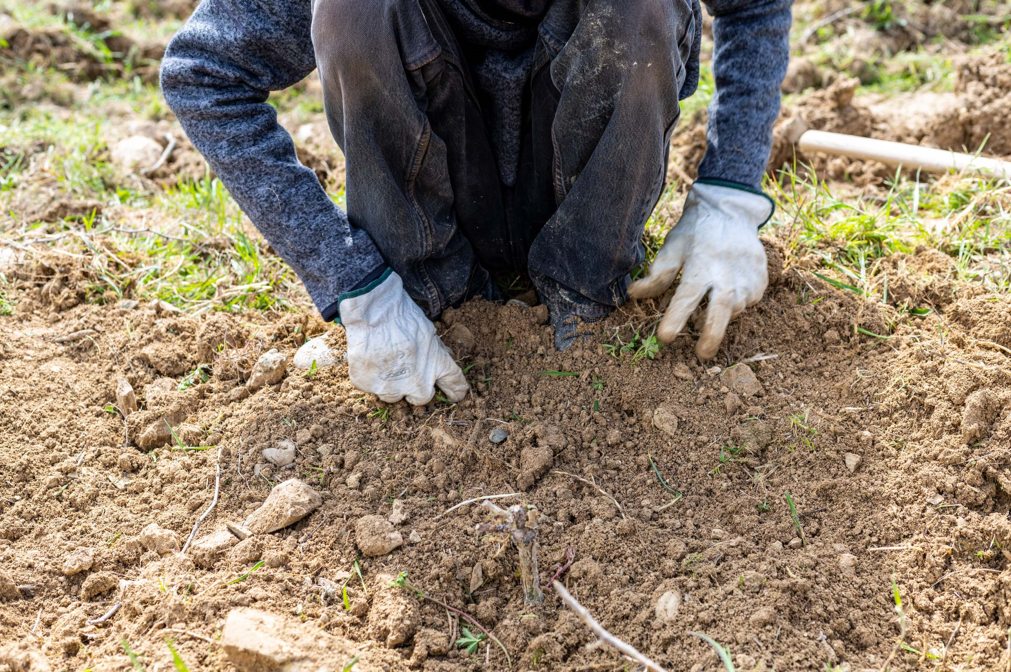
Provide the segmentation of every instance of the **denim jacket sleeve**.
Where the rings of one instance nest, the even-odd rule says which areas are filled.
[[[715,91],[709,109],[707,132],[708,148],[698,170],[699,177],[733,182],[759,189],[772,147],[772,129],[780,110],[780,87],[788,66],[790,50],[789,35],[792,19],[792,0],[705,0],[709,13],[713,15]]]
[[[347,216],[331,201],[311,170],[299,164],[292,139],[277,122],[275,109],[267,103],[269,92],[286,88],[300,81],[316,67],[311,37],[311,0],[204,0],[171,42],[162,63],[161,78],[164,96],[188,135],[249,218],[279,254],[295,270],[323,315],[336,306],[337,298],[384,262],[368,234],[350,225]]]

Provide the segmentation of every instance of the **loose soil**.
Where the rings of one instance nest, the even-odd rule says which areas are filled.
[[[693,331],[648,358],[619,348],[650,327],[669,299],[630,305],[595,327],[595,339],[556,354],[544,307],[474,301],[445,314],[436,327],[466,370],[473,391],[461,404],[384,404],[349,385],[346,363],[307,372],[291,365],[296,348],[324,333],[335,352],[345,349],[344,334],[309,311],[184,314],[164,305],[95,294],[96,268],[53,250],[0,248],[0,268],[18,302],[0,323],[0,671],[172,669],[171,643],[192,670],[282,669],[227,654],[221,638],[226,622],[263,627],[284,641],[296,669],[423,670],[451,672],[510,669],[500,648],[485,639],[473,655],[453,645],[468,625],[443,606],[390,583],[401,574],[429,597],[468,613],[502,642],[516,670],[629,670],[547,587],[557,571],[572,594],[611,632],[671,670],[719,670],[717,652],[691,633],[703,633],[731,649],[738,670],[911,669],[1005,670],[1011,667],[1011,391],[1011,300],[959,280],[953,258],[929,249],[885,258],[890,301],[879,305],[819,280],[820,258],[798,255],[789,227],[768,238],[771,284],[764,300],[735,321],[715,362],[696,360]],[[848,73],[820,73],[784,111],[819,128],[973,151],[989,132],[988,153],[1011,154],[1007,116],[1011,67],[998,55],[964,57],[952,92],[917,98],[859,99]],[[495,503],[535,505],[543,604],[524,605],[516,550],[487,508],[466,500],[510,493]],[[93,60],[64,35],[11,27],[6,49],[22,60],[65,67],[75,80],[115,77],[124,64]],[[236,541],[225,524],[243,524],[277,486],[295,478],[321,498],[321,505],[292,526]],[[876,33],[874,52],[896,53],[937,32],[968,41],[967,6],[989,17],[990,5],[935,3],[916,25]],[[165,146],[172,132],[179,147],[152,178],[157,185],[204,174],[202,162],[171,119],[122,128],[123,136],[145,135]],[[874,193],[893,173],[881,165],[799,156],[822,177]],[[318,120],[294,130],[303,161],[326,183],[343,172]],[[46,221],[98,212],[104,204],[64,196],[15,203],[23,219]],[[704,117],[695,117],[675,136],[671,178],[690,172],[704,150]],[[283,380],[249,393],[245,385],[259,357],[273,348],[287,358]],[[134,2],[128,8],[138,16],[185,15],[195,3]],[[116,406],[120,378],[132,385],[140,409],[124,419]],[[282,468],[264,458],[263,450],[295,447],[294,461]],[[779,137],[770,170],[795,158]],[[215,500],[186,554],[178,552]],[[33,99],[24,90],[3,99],[13,106]],[[826,15],[845,3],[827,2]]]

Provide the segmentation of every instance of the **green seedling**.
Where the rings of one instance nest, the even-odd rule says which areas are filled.
[[[204,451],[210,449],[212,446],[201,446],[191,447],[184,444],[172,426],[168,422],[167,420],[163,420],[168,428],[172,437],[172,438],[176,445],[171,449],[174,451]]]
[[[264,562],[263,560],[260,560],[249,570],[243,574],[231,580],[226,582],[225,585],[229,585],[246,580],[251,574],[263,566]]]
[[[693,632],[689,632],[690,635],[700,638],[715,649],[727,672],[737,672],[732,660],[731,654],[728,648],[724,647],[708,636],[704,634]]]
[[[186,375],[180,382],[178,386],[178,391],[184,391],[195,385],[206,383],[210,378],[210,367],[202,364]]]
[[[380,418],[382,422],[381,421],[380,429],[384,428],[388,422],[389,416],[389,408],[378,408],[371,412],[368,416],[370,419],[375,418]]]
[[[606,384],[605,380],[594,375],[592,378],[591,386],[595,391],[599,392],[603,392],[605,388]]]
[[[166,640],[166,644],[172,654],[173,664],[177,671],[178,672],[190,672],[188,667],[175,648],[172,640]]]
[[[793,524],[797,530],[800,538],[803,545],[806,545],[806,541],[798,512],[792,497],[789,492],[785,492],[784,496],[789,508],[791,520],[792,520]]]
[[[461,631],[463,636],[456,640],[456,647],[465,649],[470,654],[476,654],[481,643],[487,639],[486,635],[482,633],[474,633],[466,627],[462,626]]]
[[[409,583],[407,572],[401,572],[396,579],[390,582],[390,585],[405,588],[413,592],[420,599],[424,599],[444,608],[464,619],[493,641],[503,652],[506,658],[508,667],[511,667],[511,658],[506,648],[502,642],[467,613],[453,607],[442,601],[427,595],[420,589]]]
[[[564,376],[579,376],[580,374],[576,372],[560,371],[555,370],[551,371],[546,371],[538,372],[538,375],[547,376],[557,376],[555,377]]]
[[[316,360],[314,359],[311,364],[310,368],[302,375],[306,378],[310,378],[317,374],[318,369]]]
[[[113,546],[117,539],[122,535],[121,531],[120,533],[117,533],[105,542],[109,547]]]
[[[349,672],[356,664],[359,660],[362,654],[356,654],[350,661],[343,666],[342,672]]]
[[[677,496],[676,501],[682,497],[682,493],[671,487],[662,476],[657,466],[653,460],[649,451],[647,454],[648,460],[654,472],[662,486],[669,491]]]
[[[146,672],[138,656],[132,649],[127,639],[123,638],[121,641],[121,646],[131,662],[133,668],[139,672]]]
[[[342,594],[343,604],[346,611],[350,611],[351,607],[346,584],[342,588]]]

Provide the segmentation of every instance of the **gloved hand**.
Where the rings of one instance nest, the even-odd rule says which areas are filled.
[[[767,260],[764,248],[758,237],[758,229],[771,217],[774,207],[773,200],[761,193],[720,183],[699,180],[691,188],[680,220],[669,232],[646,277],[633,283],[628,290],[631,298],[648,298],[662,294],[682,271],[680,283],[658,328],[657,335],[662,342],[670,342],[680,334],[690,316],[708,292],[709,300],[704,326],[696,347],[697,355],[702,359],[711,359],[718,350],[730,321],[745,309],[760,300],[768,284]]]
[[[388,271],[362,292],[354,292],[339,301],[340,320],[346,331],[350,381],[359,390],[376,394],[383,402],[396,402],[403,398],[413,405],[425,405],[433,399],[436,384],[451,402],[459,402],[464,398],[469,388],[466,378],[436,334],[434,325],[404,290],[401,278],[394,272]]]

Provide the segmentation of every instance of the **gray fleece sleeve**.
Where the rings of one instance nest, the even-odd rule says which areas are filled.
[[[311,39],[311,0],[204,0],[169,45],[161,69],[162,92],[196,148],[200,151],[239,205],[277,252],[296,272],[324,317],[332,319],[338,298],[385,262],[367,233],[351,226],[345,213],[330,200],[312,171],[298,163],[292,139],[277,122],[275,109],[266,102],[270,91],[281,90],[299,82],[316,67]]]
[[[724,180],[742,184],[752,188],[760,188],[762,177],[769,159],[772,143],[772,129],[780,110],[780,88],[788,66],[790,52],[789,35],[792,19],[792,0],[705,0],[709,12],[713,15],[715,92],[710,104],[707,131],[707,150],[698,170],[699,178]]]

